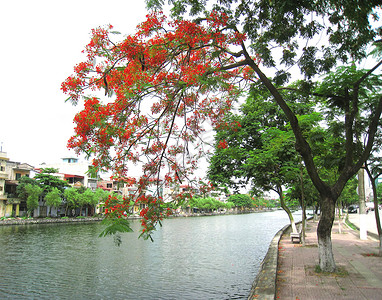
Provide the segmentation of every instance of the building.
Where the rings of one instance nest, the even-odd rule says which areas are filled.
[[[33,177],[34,171],[34,167],[28,164],[24,163],[10,161],[8,157],[6,152],[0,152],[0,217],[21,216],[26,213],[26,204],[16,197],[16,190],[18,183],[19,179],[24,176]]]
[[[83,186],[92,189],[93,191],[97,188],[98,174],[93,175],[88,172],[91,166],[91,163],[87,161],[80,161],[77,157],[67,156],[62,158],[60,162],[56,163],[48,164],[44,163],[39,166],[40,169],[47,168],[53,168],[58,170],[57,176],[66,181],[73,186]]]

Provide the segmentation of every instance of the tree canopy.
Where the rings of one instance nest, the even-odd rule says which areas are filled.
[[[130,166],[129,162],[143,164],[142,175],[138,180],[137,202],[149,204],[142,215],[151,216],[142,224],[151,229],[155,223],[163,217],[159,197],[145,197],[144,190],[151,183],[160,184],[186,180],[192,175],[203,149],[205,125],[209,122],[215,128],[233,125],[224,123],[223,116],[231,109],[232,104],[251,83],[259,82],[266,88],[288,119],[296,140],[296,148],[302,157],[308,173],[321,198],[322,216],[318,227],[320,266],[324,271],[333,271],[335,267],[331,246],[330,234],[334,215],[334,205],[347,181],[356,173],[370,153],[382,108],[382,96],[377,94],[371,106],[360,106],[360,87],[382,63],[378,62],[349,86],[341,86],[344,95],[328,93],[321,94],[321,100],[342,99],[339,103],[333,102],[343,113],[345,145],[344,162],[336,181],[328,182],[320,177],[311,148],[305,137],[297,116],[285,99],[284,92],[278,88],[286,84],[294,67],[300,70],[303,82],[295,92],[312,94],[315,76],[330,71],[337,64],[358,62],[366,56],[368,45],[380,38],[381,29],[373,27],[372,20],[377,18],[378,1],[258,1],[170,1],[175,19],[169,20],[160,12],[151,13],[145,22],[139,25],[136,33],[117,40],[111,27],[93,29],[91,41],[85,48],[87,60],[75,66],[74,73],[61,86],[75,104],[83,97],[85,107],[75,118],[75,133],[68,146],[94,157],[94,168],[113,170],[116,178],[126,178]],[[368,134],[364,148],[356,152],[357,133],[354,129],[360,109],[368,124],[363,127]],[[155,9],[164,3],[160,0],[147,1]],[[93,94],[102,90],[109,98],[102,100]],[[190,21],[180,16],[188,9],[193,17]],[[209,5],[213,8],[209,11],[204,10]]]

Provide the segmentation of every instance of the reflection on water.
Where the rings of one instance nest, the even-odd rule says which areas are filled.
[[[154,233],[154,243],[138,239],[139,231],[139,221],[132,221],[133,233],[122,234],[122,246],[116,247],[112,237],[97,238],[103,227],[99,223],[85,224],[74,224],[7,226],[0,226],[0,299],[186,299],[246,299],[261,262],[275,233],[288,222],[286,214],[280,211],[266,213],[190,218],[177,218],[165,220],[162,227]]]

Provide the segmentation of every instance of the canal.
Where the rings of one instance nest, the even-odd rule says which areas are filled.
[[[132,221],[133,233],[122,234],[122,246],[116,246],[112,237],[102,238],[97,237],[104,227],[100,223],[82,224],[67,224],[0,226],[0,299],[235,299],[246,299],[250,292],[251,286],[270,243],[276,232],[289,222],[287,216],[282,210],[273,212],[188,218],[174,218],[165,220],[162,226],[153,234],[154,242],[137,239],[139,232],[139,221]],[[300,212],[294,218],[300,219]]]

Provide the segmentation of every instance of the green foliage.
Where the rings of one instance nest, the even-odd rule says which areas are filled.
[[[26,200],[27,208],[28,212],[32,212],[34,209],[38,207],[39,203],[38,204],[39,197],[42,193],[43,191],[38,185],[30,184],[26,184],[24,188],[25,188],[25,192],[27,196],[27,202]]]
[[[79,194],[78,197],[78,203],[80,207],[81,207],[87,204],[94,206],[95,205],[98,203],[98,199],[95,197],[95,193],[91,190],[90,189],[86,189],[84,192]]]
[[[281,82],[289,77],[288,68],[292,65],[298,65],[301,72],[306,78],[312,78],[317,74],[328,72],[338,62],[344,63],[364,58],[368,54],[366,45],[378,39],[381,34],[380,29],[371,23],[379,17],[376,9],[380,8],[380,1],[358,1],[354,0],[344,1],[328,1],[314,0],[292,1],[243,1],[227,0],[223,1],[189,0],[169,0],[172,14],[179,17],[187,14],[200,16],[204,15],[206,7],[220,11],[224,11],[228,16],[232,27],[240,24],[250,40],[252,49],[261,57],[263,64],[267,67],[276,67],[280,71],[275,75],[275,79],[279,78]],[[161,0],[145,0],[149,8],[160,9],[165,3]],[[326,41],[319,44],[320,40]]]
[[[52,174],[60,172],[58,171],[60,170],[56,168],[52,168],[48,167],[50,168],[43,168],[41,169],[41,173]]]
[[[109,194],[108,192],[101,190],[103,189],[97,189],[94,193],[91,189],[83,188],[80,189],[72,187],[64,191],[64,197],[66,200],[67,209],[68,208],[74,209],[78,207],[82,209],[83,206],[88,205],[94,207],[100,202],[104,202],[107,198]]]
[[[358,192],[357,189],[358,185],[358,181],[356,177],[354,177],[348,181],[343,190],[338,200],[347,206],[351,204],[357,203],[359,200]]]
[[[245,207],[249,208],[253,207],[253,202],[250,196],[246,194],[234,194],[229,197],[228,201],[234,203],[235,206],[238,207]]]
[[[240,109],[241,114],[229,115],[226,120],[226,124],[240,124],[240,126],[230,126],[217,130],[216,137],[217,141],[214,154],[211,158],[208,173],[210,180],[214,182],[224,184],[236,189],[244,186],[250,181],[252,185],[252,193],[257,194],[271,190],[278,192],[278,186],[293,184],[300,172],[298,155],[295,149],[295,140],[285,115],[281,109],[272,99],[270,93],[260,86],[253,84],[250,95]],[[313,111],[312,104],[306,104],[306,96],[296,95],[294,90],[284,90],[285,97],[295,101],[290,103],[294,110],[300,115],[299,121],[304,132],[308,135],[322,119],[320,115]],[[219,147],[219,141],[226,140],[228,147],[224,148]]]
[[[122,218],[110,219],[112,218],[106,218],[100,222],[102,223],[100,224],[106,225],[106,228],[100,233],[99,237],[104,237],[108,235],[113,235],[119,232],[131,232],[133,231],[130,226],[129,220]]]
[[[57,176],[52,175],[49,173],[45,173],[41,172],[43,173],[38,174],[34,177],[37,182],[43,189],[47,194],[50,191],[54,188],[56,188],[63,192],[65,188],[70,187],[70,185],[65,181],[56,177]]]
[[[228,210],[233,208],[234,206],[235,208],[235,204],[233,202],[227,201],[225,204],[226,209],[228,209]]]
[[[64,198],[66,199],[66,203],[68,208],[74,208],[77,206],[79,193],[77,188],[72,187],[72,188],[65,189],[64,194]]]
[[[61,194],[62,194],[60,190],[57,188],[52,188],[52,190],[48,192],[45,196],[46,205],[49,206],[58,208],[62,202]]]
[[[97,201],[96,205],[97,204],[100,202],[105,202],[107,199],[109,195],[109,192],[105,191],[100,188],[97,188],[95,192],[95,200],[97,200]]]
[[[382,203],[382,183],[379,183],[376,188],[377,190],[377,194],[378,202],[381,203]]]
[[[228,208],[226,203],[220,201],[212,197],[193,197],[189,200],[188,204],[189,204],[191,208],[196,208],[200,210],[208,211],[220,209]],[[231,207],[231,204],[227,205]]]
[[[16,189],[16,194],[18,198],[25,200],[27,200],[28,196],[27,190],[26,189],[26,185],[38,185],[38,184],[35,179],[25,176],[24,176],[19,179],[19,183]]]
[[[254,207],[259,208],[274,208],[280,206],[279,202],[277,200],[273,199],[269,199],[267,200],[261,197],[256,197],[254,198],[253,199],[253,203]]]
[[[286,205],[290,208],[297,209],[301,206],[300,205],[299,199],[294,198],[290,198],[286,196],[285,199]]]

